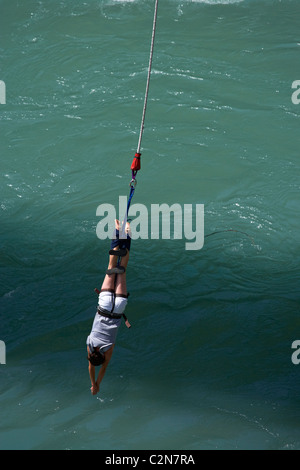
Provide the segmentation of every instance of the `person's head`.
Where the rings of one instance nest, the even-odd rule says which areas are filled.
[[[101,352],[100,352],[99,348],[93,348],[93,347],[89,345],[89,352],[88,359],[91,364],[96,367],[97,366],[99,366],[103,364],[105,360],[105,357],[103,353]]]

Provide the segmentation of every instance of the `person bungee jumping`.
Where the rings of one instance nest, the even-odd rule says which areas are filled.
[[[130,325],[124,313],[128,300],[128,295],[126,283],[126,270],[129,259],[131,242],[130,225],[126,221],[124,234],[120,222],[116,219],[116,226],[115,235],[111,242],[111,248],[109,252],[109,259],[108,268],[100,292],[96,288],[95,291],[99,294],[98,301],[98,306],[91,331],[86,340],[89,364],[89,374],[91,382],[91,391],[92,395],[96,395],[99,391],[100,386],[113,353],[114,348],[119,327],[123,317],[128,328]],[[96,367],[100,365],[100,371],[96,380]],[[122,229],[122,235],[119,234]]]
[[[121,321],[122,316],[125,320],[126,327],[130,328],[130,325],[124,313],[127,304],[128,298],[126,283],[126,269],[128,264],[131,241],[130,228],[127,219],[132,198],[135,190],[137,173],[141,168],[141,144],[144,128],[152,64],[158,7],[158,0],[155,0],[155,4],[149,62],[145,95],[138,144],[136,152],[131,166],[132,176],[130,183],[130,193],[127,206],[127,211],[123,224],[116,220],[116,227],[115,236],[111,244],[110,255],[108,267],[100,292],[95,289],[99,296],[98,308],[95,317],[91,332],[87,339],[87,346],[89,365],[89,373],[91,381],[91,391],[93,395],[97,394],[113,352],[117,334]],[[101,366],[97,379],[95,369],[96,366]]]

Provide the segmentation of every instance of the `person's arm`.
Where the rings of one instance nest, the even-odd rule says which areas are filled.
[[[89,372],[89,374],[91,382],[91,393],[94,395],[98,394],[97,393],[97,386],[95,376],[95,366],[93,366],[89,361],[89,368],[88,366]],[[87,346],[88,357],[90,353],[89,350],[89,349]]]
[[[91,391],[92,395],[96,395],[98,390],[97,384],[95,378],[95,368],[90,362],[89,365],[89,373],[91,381]]]
[[[98,376],[96,385],[97,389],[97,393],[99,391],[100,385],[103,379],[108,365],[111,359],[114,347],[114,344],[109,350],[105,352],[105,361],[101,366]]]

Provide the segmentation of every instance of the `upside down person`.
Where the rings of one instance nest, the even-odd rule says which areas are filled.
[[[128,299],[126,280],[126,269],[128,264],[131,241],[129,223],[126,224],[125,235],[120,239],[120,222],[116,219],[116,236],[111,242],[111,247],[108,268],[99,295],[98,307],[90,334],[87,339],[87,346],[89,365],[89,374],[91,382],[91,391],[92,395],[96,395],[99,391],[100,386],[113,353],[116,340],[117,333],[123,317],[125,318],[127,326],[130,327],[124,314]],[[101,366],[98,375],[96,380],[96,366]]]

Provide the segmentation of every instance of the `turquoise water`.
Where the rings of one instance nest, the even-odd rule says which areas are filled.
[[[152,77],[142,147],[142,165],[134,200],[150,209],[152,203],[204,204],[206,234],[231,229],[241,232],[223,232],[207,238],[201,251],[185,251],[185,240],[134,240],[127,277],[131,294],[127,312],[132,327],[129,331],[122,324],[112,360],[98,396],[91,397],[86,357],[85,342],[91,328],[97,300],[93,290],[101,284],[106,266],[109,241],[96,238],[97,207],[105,202],[117,206],[119,195],[128,195],[131,161],[137,145],[147,72],[154,2],[146,0],[34,1],[0,0],[0,79],[6,83],[6,105],[0,105],[1,147],[0,338],[6,345],[6,365],[0,365],[0,449],[170,449],[177,450],[218,449],[300,449],[299,367],[291,362],[291,343],[300,337],[299,306],[300,257],[299,236],[299,107],[292,103],[292,82],[300,79],[299,0],[216,1],[160,0]]]

